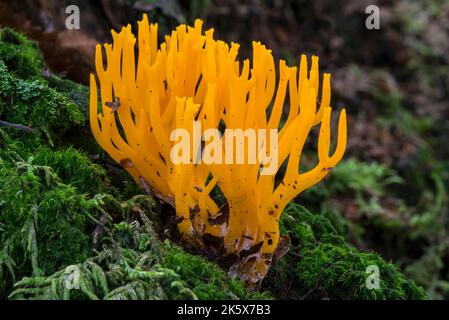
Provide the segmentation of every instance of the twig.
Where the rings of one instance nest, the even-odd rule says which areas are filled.
[[[23,131],[27,133],[35,133],[36,131],[36,130],[27,126],[22,125],[20,124],[12,123],[0,120],[0,126],[10,127],[18,129]]]

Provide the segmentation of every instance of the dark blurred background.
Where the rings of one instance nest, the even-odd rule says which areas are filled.
[[[349,112],[349,144],[346,158],[326,183],[311,189],[298,198],[298,202],[330,218],[351,243],[363,249],[374,250],[400,265],[405,273],[425,288],[432,298],[449,298],[449,228],[447,192],[449,187],[449,142],[449,0],[359,0],[355,1],[329,0],[254,0],[250,1],[228,0],[78,0],[28,0],[10,1],[0,0],[0,26],[11,26],[38,42],[50,71],[80,83],[86,83],[92,68],[94,48],[97,42],[110,42],[110,29],[118,30],[128,23],[135,25],[144,13],[148,13],[151,21],[159,23],[160,37],[181,23],[192,23],[197,18],[204,19],[206,28],[215,28],[215,38],[241,43],[240,58],[251,56],[251,42],[256,39],[268,46],[277,59],[285,59],[289,65],[298,64],[299,53],[320,55],[320,70],[332,73],[333,104],[337,107],[346,106]],[[81,12],[81,30],[67,30],[65,7],[77,4]],[[364,12],[369,5],[377,5],[380,9],[380,30],[368,30],[364,24],[369,15]]]

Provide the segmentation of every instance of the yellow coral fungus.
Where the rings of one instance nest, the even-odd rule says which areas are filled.
[[[138,27],[138,60],[135,56],[136,40],[129,25],[119,33],[112,31],[113,45],[96,46],[96,69],[100,86],[101,102],[99,106],[96,76],[91,75],[90,122],[94,136],[103,149],[129,172],[136,182],[175,207],[179,231],[185,240],[193,246],[229,263],[231,275],[236,275],[251,284],[259,282],[267,272],[279,243],[279,218],[286,205],[298,194],[322,180],[342,158],[346,145],[346,116],[344,110],[340,113],[337,142],[333,155],[329,155],[330,144],[331,98],[330,75],[324,73],[321,84],[317,57],[312,57],[310,70],[306,56],[301,55],[299,73],[296,67],[289,67],[281,60],[277,69],[270,50],[258,42],[253,42],[253,60],[237,61],[238,44],[229,44],[213,39],[213,28],[202,34],[202,20],[196,20],[194,27],[181,25],[158,47],[157,24],[150,24],[145,15]],[[277,162],[275,172],[279,171],[283,162],[287,163],[285,174],[279,185],[275,180],[275,175],[260,175],[264,163],[259,159],[254,163],[215,163],[195,162],[193,158],[204,145],[190,146],[192,153],[188,162],[174,163],[169,155],[176,144],[170,134],[181,127],[191,135],[204,135],[206,130],[220,127],[228,129],[252,129],[279,130],[276,152]],[[307,172],[300,172],[299,167],[302,150],[311,129],[320,124],[318,144],[318,164]],[[227,201],[220,207],[212,195],[219,188]],[[266,149],[273,141],[258,141],[253,152]],[[220,141],[225,157],[234,157],[233,151],[225,150],[225,141]],[[201,124],[199,133],[191,124],[196,120]],[[288,95],[288,113],[283,112]],[[316,102],[321,90],[320,104]]]

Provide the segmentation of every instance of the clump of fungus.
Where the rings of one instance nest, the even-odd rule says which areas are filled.
[[[202,34],[202,20],[196,20],[194,27],[179,25],[158,48],[157,24],[150,24],[146,16],[139,22],[137,41],[128,25],[119,33],[112,31],[113,44],[104,44],[106,63],[102,46],[98,45],[96,52],[96,69],[100,86],[101,104],[99,104],[96,76],[91,75],[90,121],[94,136],[103,149],[129,172],[137,183],[171,205],[176,209],[178,228],[184,240],[192,246],[226,263],[230,274],[239,277],[251,285],[257,284],[264,278],[281,243],[278,222],[283,209],[298,194],[322,180],[341,159],[346,148],[346,116],[344,108],[339,117],[337,142],[332,156],[329,155],[330,144],[331,98],[330,75],[324,73],[321,84],[317,57],[312,56],[310,71],[306,56],[301,55],[299,71],[294,67],[289,67],[281,60],[276,74],[274,60],[270,50],[258,42],[253,42],[253,59],[240,62],[236,59],[239,45],[234,43],[230,45],[213,39],[213,28]],[[176,142],[170,139],[170,134],[174,129],[183,128],[193,135],[192,123],[195,119],[201,123],[201,135],[210,128],[279,130],[276,152],[278,157],[276,171],[280,171],[283,163],[287,163],[284,176],[279,184],[275,181],[276,175],[260,175],[263,162],[237,164],[197,163],[191,158],[189,163],[173,163],[169,154]],[[318,144],[318,163],[307,172],[300,172],[299,167],[302,150],[312,128],[320,124]],[[212,194],[215,189],[220,189],[227,201],[219,207]],[[287,93],[289,108],[284,122],[283,117]],[[258,149],[267,148],[267,142],[257,144]]]

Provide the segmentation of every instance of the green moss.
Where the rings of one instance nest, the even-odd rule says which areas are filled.
[[[424,297],[423,291],[414,284],[406,280],[396,265],[386,262],[376,254],[372,253],[364,253],[350,247],[328,243],[322,243],[315,247],[307,248],[303,249],[300,254],[301,258],[295,269],[296,279],[307,288],[316,288],[323,291],[326,296],[345,299],[419,299]],[[367,268],[371,266],[379,268],[380,281],[380,285],[378,289],[369,289],[365,282],[370,274]]]
[[[293,290],[289,297],[300,298],[320,298],[324,297],[334,299],[425,299],[424,291],[412,282],[406,279],[397,266],[382,259],[378,254],[360,251],[345,242],[343,237],[339,235],[337,231],[327,219],[319,215],[313,214],[303,207],[292,204],[285,211],[281,221],[281,229],[290,236],[292,245],[289,252],[282,262],[274,267],[270,274],[270,285],[278,288],[273,290],[280,290],[283,283],[292,283]],[[378,267],[380,279],[379,288],[369,289],[365,282],[370,274],[366,269],[371,266]]]
[[[15,284],[14,291],[8,296],[12,299],[104,299],[108,300],[125,299],[213,299],[268,298],[268,294],[256,293],[249,293],[240,281],[227,278],[225,273],[216,265],[206,261],[200,257],[192,256],[168,241],[161,243],[158,239],[149,219],[145,218],[149,213],[146,209],[140,214],[141,224],[134,220],[132,224],[124,222],[114,225],[112,230],[113,238],[104,238],[103,250],[93,257],[88,259],[84,262],[73,266],[80,274],[80,290],[67,290],[65,285],[70,273],[66,269],[62,269],[47,277],[38,276],[25,278]]]
[[[3,61],[10,71],[20,77],[25,78],[40,76],[43,65],[42,57],[37,49],[37,45],[22,35],[9,28],[0,29],[0,56]]]
[[[52,167],[56,173],[62,180],[66,184],[71,185],[77,188],[79,192],[91,195],[105,192],[109,184],[106,170],[102,167],[93,163],[85,153],[71,147],[60,150],[54,151],[47,147],[43,147],[39,149],[34,157],[33,163],[40,165]]]
[[[60,93],[65,95],[73,101],[84,113],[88,114],[89,98],[89,87],[74,82],[66,79],[63,79],[54,75],[49,75],[44,78],[49,83],[49,87],[54,89]]]
[[[63,184],[61,180],[51,167],[34,164],[31,158],[26,160],[9,148],[2,148],[0,152],[0,218],[0,247],[3,251],[3,255],[11,258],[13,262],[8,265],[7,260],[0,264],[0,268],[3,275],[0,291],[0,297],[8,287],[8,283],[23,276],[32,274],[38,276],[54,272],[63,265],[81,262],[89,256],[89,230],[94,224],[93,216],[98,214],[95,203],[79,193],[74,187]]]
[[[176,271],[184,279],[195,294],[200,299],[232,299],[236,298],[245,299],[263,299],[269,297],[265,294],[256,292],[250,293],[246,290],[243,283],[235,279],[228,279],[226,273],[215,264],[206,260],[201,257],[192,255],[187,253],[179,247],[175,246],[168,242],[164,242],[163,265]]]
[[[398,261],[406,276],[424,288],[428,297],[439,299],[447,297],[449,293],[446,268],[444,261],[446,261],[447,244],[447,170],[443,163],[431,158],[423,161],[416,159],[401,165],[401,178],[396,172],[381,164],[372,163],[368,164],[352,159],[342,161],[333,171],[325,185],[315,187],[305,192],[301,199],[304,204],[320,215],[328,218],[344,238],[360,247],[376,248]],[[343,208],[350,208],[351,203],[356,209],[357,216],[343,212]],[[356,220],[357,224],[350,222],[348,215]],[[426,171],[427,163],[433,163]],[[415,258],[410,260],[411,253]],[[406,185],[400,180],[407,181]],[[289,231],[294,228],[289,226]],[[372,240],[373,234],[376,240]]]
[[[39,257],[40,265],[45,275],[53,272],[61,266],[80,262],[86,259],[89,254],[89,246],[90,240],[89,231],[94,222],[90,215],[97,213],[94,207],[84,196],[79,194],[72,186],[61,185],[44,194],[38,206],[37,240],[39,251]]]
[[[78,108],[81,112],[84,118],[83,125],[80,126],[75,124],[68,129],[64,134],[64,140],[61,142],[65,145],[71,145],[79,149],[81,149],[92,154],[97,154],[104,155],[105,153],[98,144],[92,134],[90,126],[88,125],[89,105],[89,87],[75,83],[69,80],[58,77],[54,75],[48,75],[43,79],[48,82],[48,86],[64,96],[77,105]]]
[[[2,254],[0,258],[0,271],[2,276],[0,296],[8,294],[14,281],[16,290],[9,298],[20,299],[189,299],[259,298],[267,295],[258,293],[249,293],[242,282],[227,278],[226,273],[216,265],[200,257],[191,255],[169,242],[161,243],[156,232],[160,227],[157,222],[156,203],[151,197],[139,195],[120,203],[112,194],[99,194],[105,174],[103,170],[90,162],[87,156],[71,148],[56,151],[48,147],[40,147],[35,152],[21,151],[22,144],[1,131],[0,170],[0,221]],[[68,291],[65,285],[68,275],[65,268],[74,264],[81,274],[81,290]],[[91,238],[97,220],[101,221],[103,232]],[[90,199],[82,193],[92,192]],[[100,252],[94,253],[95,248],[103,248]],[[113,225],[113,219],[123,221]],[[26,160],[20,155],[31,155]]]

